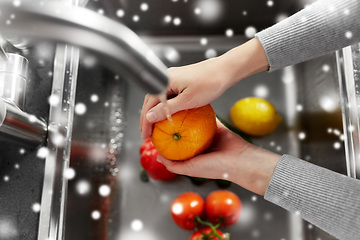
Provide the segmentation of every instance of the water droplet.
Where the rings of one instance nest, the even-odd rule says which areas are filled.
[[[248,38],[253,38],[255,35],[257,31],[255,27],[251,26],[250,26],[246,28],[245,31],[245,36]]]
[[[85,104],[83,103],[77,103],[75,107],[75,112],[76,114],[81,115],[85,114],[85,113],[87,109]]]
[[[104,197],[109,195],[111,191],[110,187],[107,185],[101,185],[99,188],[99,194]]]
[[[181,23],[181,19],[177,17],[175,19],[174,17],[173,23],[174,25],[179,26]]]
[[[136,219],[131,222],[131,226],[132,230],[137,231],[139,231],[143,229],[143,222],[140,220]]]
[[[95,220],[96,220],[100,219],[101,215],[101,213],[99,211],[95,210],[91,213],[91,217]]]
[[[234,34],[233,30],[231,29],[227,29],[225,33],[227,37],[232,37]]]
[[[125,13],[123,9],[118,9],[116,13],[116,14],[118,17],[122,17],[126,14]]]
[[[140,9],[143,11],[147,11],[149,8],[148,4],[147,3],[143,3],[140,5]]]
[[[206,59],[213,58],[217,56],[217,53],[215,49],[209,48],[211,49],[207,49],[205,53],[205,57]]]

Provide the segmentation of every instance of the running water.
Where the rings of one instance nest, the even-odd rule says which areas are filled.
[[[173,125],[172,116],[171,118],[170,110],[168,105],[167,100],[166,92],[159,94],[159,99],[161,102],[167,118],[171,125]]]

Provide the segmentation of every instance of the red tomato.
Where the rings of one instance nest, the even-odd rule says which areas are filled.
[[[140,154],[142,154],[144,150],[149,150],[155,148],[153,144],[152,143],[150,138],[149,138],[143,142],[140,147]]]
[[[196,220],[195,220],[197,215],[200,216],[202,215],[204,208],[204,201],[202,197],[196,193],[192,192],[186,192],[177,197],[173,202],[171,206],[171,214],[173,219],[178,226],[184,229],[189,230],[193,229],[198,225]]]
[[[218,190],[210,193],[206,199],[205,204],[205,208],[206,214],[208,218],[212,223],[216,224],[220,221],[222,222],[221,226],[229,226],[237,222],[240,216],[241,210],[242,205],[240,200],[237,195],[232,192],[225,190]]]
[[[219,238],[214,235],[208,235],[214,231],[209,227],[208,226],[206,227],[200,228],[198,231],[194,232],[190,238],[190,240],[201,240],[205,239],[210,240],[219,240]],[[216,229],[216,231],[220,236],[224,238],[224,235],[222,231],[218,229]],[[205,237],[208,236],[207,238]]]
[[[143,150],[143,151],[141,155],[141,159],[140,159],[142,167],[143,167],[151,178],[155,180],[159,180],[168,181],[172,179],[178,175],[167,170],[167,168],[162,164],[157,161],[157,156],[160,154],[156,148],[151,148],[153,149]]]

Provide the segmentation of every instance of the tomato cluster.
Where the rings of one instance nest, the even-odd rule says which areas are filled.
[[[191,236],[191,240],[204,239],[220,240],[223,239],[223,233],[217,229],[220,226],[229,226],[237,222],[240,217],[241,209],[241,202],[237,195],[232,192],[225,190],[218,190],[209,194],[205,201],[203,199],[199,194],[192,192],[183,193],[174,200],[171,206],[171,214],[175,223],[180,227],[187,230],[191,230],[200,226],[201,224],[209,227],[201,228]],[[202,220],[205,215],[211,223],[218,225],[214,226],[209,223]],[[216,235],[214,230],[219,231]]]
[[[140,152],[141,156],[140,161],[142,166],[151,178],[155,180],[159,180],[168,181],[172,179],[178,175],[167,170],[167,168],[162,164],[157,161],[157,158],[160,153],[158,151],[154,146],[151,141],[151,139],[147,139],[141,144],[140,148]]]

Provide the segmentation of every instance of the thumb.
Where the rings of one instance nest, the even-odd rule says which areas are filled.
[[[167,101],[167,108],[169,109],[169,113],[165,112],[164,104],[160,103],[155,106],[151,109],[150,109],[146,115],[147,120],[150,122],[157,122],[163,120],[167,118],[167,113],[171,115],[182,110],[188,109],[196,107],[197,106],[192,106],[189,104],[189,100],[184,96],[186,94],[181,94]]]

